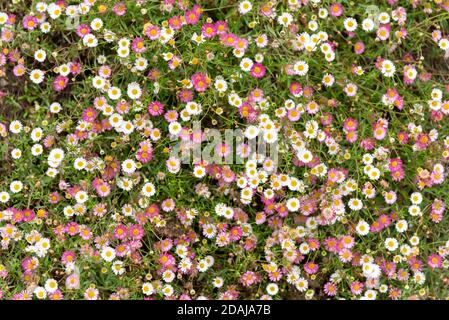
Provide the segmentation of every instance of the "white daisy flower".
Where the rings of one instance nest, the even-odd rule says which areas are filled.
[[[272,296],[276,295],[279,291],[279,288],[277,284],[275,283],[271,283],[267,285],[266,290],[268,294]]]
[[[101,253],[101,257],[107,262],[110,262],[114,260],[116,256],[116,253],[114,249],[108,246],[106,246],[102,249]]]
[[[47,297],[47,293],[45,289],[42,287],[38,286],[34,289],[34,293],[37,299],[45,299]]]
[[[50,293],[54,293],[58,288],[58,284],[56,280],[54,279],[48,279],[45,283],[45,290]]]
[[[366,32],[370,32],[374,30],[375,24],[373,20],[369,18],[367,18],[362,21],[362,29]]]
[[[289,198],[286,203],[287,209],[291,212],[297,212],[299,210],[300,204],[299,200],[296,198]]]
[[[219,277],[215,277],[212,281],[213,286],[216,288],[221,288],[223,286],[224,282],[223,278]]]
[[[411,201],[413,205],[418,205],[422,203],[423,198],[421,193],[419,192],[415,192],[410,195],[410,201]]]
[[[356,30],[358,25],[356,20],[353,18],[346,18],[344,21],[344,26],[347,31],[352,32]]]
[[[384,242],[385,248],[391,252],[395,251],[398,247],[398,241],[394,238],[386,238]]]
[[[44,79],[44,72],[38,69],[35,69],[30,72],[30,79],[33,83],[38,84],[42,83]]]
[[[152,197],[156,192],[156,190],[154,184],[150,182],[148,182],[144,184],[141,191],[142,195],[143,195],[147,197]]]
[[[4,191],[3,191],[1,192],[0,193],[0,202],[2,203],[6,203],[10,200],[10,196],[8,192]]]
[[[249,72],[253,66],[254,63],[253,62],[250,58],[243,58],[240,63],[240,69],[241,67],[242,71]]]
[[[96,18],[92,20],[90,25],[93,30],[96,31],[100,30],[103,26],[103,22],[100,18]]]
[[[131,82],[133,83],[128,84],[127,91],[128,96],[133,100],[136,100],[140,98],[142,94],[142,89],[141,89],[139,84],[135,82]]]
[[[97,46],[98,44],[98,40],[94,35],[90,33],[90,34],[85,35],[82,40],[84,45],[84,46],[92,48]]]
[[[395,225],[395,229],[400,233],[401,233],[405,232],[408,228],[408,224],[406,220],[401,220],[397,221]]]
[[[387,59],[383,61],[381,65],[381,71],[384,76],[389,77],[393,77],[396,70],[396,68],[393,62]]]
[[[11,157],[16,160],[21,158],[22,154],[22,151],[20,149],[16,148],[14,148],[11,152]]]
[[[361,221],[360,220],[356,226],[356,230],[357,234],[361,235],[362,236],[367,235],[369,233],[370,227],[368,223],[362,220]]]
[[[354,198],[353,198],[349,200],[348,205],[349,206],[351,210],[355,211],[359,211],[363,207],[363,203],[360,199]]]
[[[88,199],[89,198],[87,193],[84,191],[79,191],[75,194],[75,198],[76,202],[81,204],[86,202]]]
[[[285,27],[287,27],[292,23],[293,19],[292,15],[289,13],[285,12],[280,15],[279,15],[277,19],[278,23]]]
[[[84,158],[80,157],[78,158],[76,158],[74,162],[74,168],[77,170],[82,170],[86,167],[87,163],[87,162]]]
[[[147,295],[151,295],[155,292],[154,288],[152,284],[148,282],[146,282],[142,284],[142,290],[143,294]]]
[[[121,167],[123,172],[127,174],[130,174],[134,173],[137,167],[137,166],[134,160],[130,159],[126,159],[128,160],[123,161]]]
[[[249,1],[245,0],[241,2],[240,1],[238,8],[239,13],[243,15],[251,11],[252,9],[252,3]]]
[[[412,216],[421,216],[422,212],[421,213],[421,208],[417,205],[413,205],[408,208],[409,215],[410,214]]]
[[[299,61],[298,61],[294,64],[293,69],[297,75],[303,76],[307,74],[309,69],[309,65],[305,61],[301,60]]]
[[[44,62],[46,58],[46,52],[44,50],[40,49],[38,50],[36,50],[34,54],[34,58],[39,62]]]
[[[112,100],[118,100],[121,96],[121,90],[118,88],[113,86],[108,89],[108,97]]]
[[[51,104],[49,108],[50,112],[56,114],[60,112],[62,108],[60,103],[55,102]]]

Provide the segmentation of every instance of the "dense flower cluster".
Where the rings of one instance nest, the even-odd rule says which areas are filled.
[[[449,141],[449,2],[445,0],[329,1],[325,0],[195,1],[14,0],[0,2],[0,299],[397,299],[449,297],[449,221],[447,217]],[[208,129],[241,130],[245,139],[229,143],[225,140],[210,150],[220,159],[235,157],[230,163],[183,158],[192,148],[208,145]],[[276,158],[255,151],[250,141],[258,139],[277,150]],[[179,141],[183,141],[181,154],[174,152]],[[201,129],[192,125],[201,120]]]

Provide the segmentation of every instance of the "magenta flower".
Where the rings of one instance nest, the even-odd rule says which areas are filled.
[[[210,23],[206,23],[202,26],[201,31],[203,36],[207,39],[214,37],[216,34],[217,36],[217,28],[215,24]]]
[[[67,86],[69,80],[67,77],[63,76],[57,76],[54,81],[53,86],[56,91],[63,91]]]
[[[137,53],[142,53],[146,51],[147,49],[144,44],[144,39],[139,37],[133,40],[131,46],[133,51]]]
[[[114,13],[118,16],[122,16],[126,13],[127,9],[125,4],[122,2],[118,3],[113,7],[113,9]]]
[[[158,116],[163,114],[164,110],[164,105],[158,101],[153,101],[155,102],[151,102],[148,107],[148,113],[152,116]]]
[[[264,67],[261,63],[254,63],[251,69],[250,74],[255,78],[261,78],[265,75],[266,71],[265,65]]]
[[[38,26],[38,21],[36,17],[27,15],[27,16],[24,17],[23,22],[23,26],[26,30],[31,31],[37,28]]]
[[[331,15],[335,17],[338,17],[342,15],[344,11],[343,5],[340,3],[334,3],[333,5],[332,3],[329,10]]]
[[[145,33],[148,38],[150,38],[150,40],[156,40],[159,38],[160,34],[160,29],[158,26],[152,25],[147,28],[146,27]]]
[[[196,91],[199,92],[203,92],[207,89],[209,82],[208,78],[207,77],[204,73],[200,72],[199,72],[192,75],[191,80]]]
[[[91,30],[89,26],[85,24],[82,24],[78,26],[76,30],[77,35],[81,38],[85,38],[83,37],[91,33]]]

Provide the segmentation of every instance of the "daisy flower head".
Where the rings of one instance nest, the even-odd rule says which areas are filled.
[[[44,62],[47,56],[45,51],[43,49],[39,49],[37,50],[36,50],[34,54],[34,58],[39,62]]]
[[[33,83],[38,84],[42,83],[44,80],[44,72],[38,69],[35,69],[30,72],[30,79]]]
[[[344,26],[347,32],[352,32],[356,30],[358,25],[357,21],[353,18],[346,18],[344,21]]]
[[[383,62],[381,64],[381,70],[382,74],[386,77],[393,77],[396,70],[396,68],[393,62],[389,60],[383,60]]]
[[[142,188],[142,195],[143,195],[147,197],[152,197],[156,192],[156,190],[154,184],[150,182],[148,182],[144,184]]]
[[[102,259],[106,261],[107,262],[111,262],[115,259],[116,255],[116,253],[114,249],[110,247],[106,246],[101,251],[101,255]]]
[[[398,241],[394,238],[386,238],[384,244],[387,250],[392,252],[396,250],[398,247]]]
[[[250,1],[246,0],[239,2],[238,10],[240,14],[244,15],[251,11],[252,9],[252,3]]]
[[[344,8],[342,4],[340,3],[332,3],[329,9],[330,14],[335,17],[338,17],[342,15],[344,11]]]
[[[308,73],[309,69],[309,67],[308,63],[302,60],[301,60],[299,61],[298,61],[294,64],[293,69],[297,75],[304,76]]]
[[[288,12],[284,12],[277,17],[277,22],[281,25],[285,27],[287,27],[291,24],[293,20],[293,16],[289,13]]]
[[[348,207],[349,206],[351,210],[356,211],[358,211],[362,209],[363,205],[362,201],[356,198],[351,198],[348,203]]]
[[[142,90],[139,84],[135,82],[131,82],[133,83],[128,84],[127,90],[127,94],[130,99],[135,100],[139,99],[142,95]]]
[[[359,235],[364,236],[368,234],[370,230],[370,227],[368,223],[362,220],[361,221],[360,220],[356,226],[356,231]]]
[[[266,288],[266,292],[270,295],[273,296],[275,296],[279,291],[278,285],[275,283],[269,283]]]
[[[126,174],[132,174],[136,171],[137,167],[137,165],[135,161],[131,159],[126,159],[128,160],[123,161],[121,165],[122,171]]]

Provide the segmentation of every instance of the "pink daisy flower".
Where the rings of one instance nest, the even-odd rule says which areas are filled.
[[[175,202],[174,200],[169,198],[164,200],[161,205],[162,210],[166,212],[170,212],[174,210],[175,208]]]
[[[142,53],[146,51],[147,49],[145,46],[143,38],[137,37],[139,38],[135,38],[132,42],[132,44],[131,46],[133,51],[137,53]]]
[[[335,4],[331,4],[329,10],[330,14],[335,17],[338,17],[342,15],[344,11],[343,5],[340,3],[333,3]]]
[[[132,239],[139,240],[143,237],[144,233],[143,227],[139,224],[136,224],[129,227],[128,232],[129,235]]]
[[[359,295],[363,292],[364,286],[364,284],[358,281],[353,281],[355,282],[352,282],[350,287],[351,291],[354,295]]]
[[[317,264],[313,262],[307,262],[304,266],[304,270],[309,274],[313,274],[317,273],[319,268],[318,264]]]
[[[181,29],[183,24],[181,18],[177,16],[174,16],[170,18],[168,22],[169,22],[170,27],[174,30],[178,30]]]
[[[165,113],[164,117],[166,120],[166,121],[170,123],[171,122],[177,121],[179,115],[177,111],[175,110],[170,110]]]
[[[354,52],[357,54],[363,54],[363,53],[365,50],[365,46],[363,42],[361,41],[359,41],[355,43],[354,48]]]
[[[236,43],[238,38],[235,34],[229,33],[225,34],[221,34],[220,36],[220,40],[223,45],[228,46],[234,47],[235,43]]]
[[[301,116],[301,114],[297,108],[293,108],[287,112],[287,119],[288,117],[289,121],[294,122],[299,120]]]
[[[147,27],[145,31],[146,36],[151,40],[157,40],[160,36],[160,32],[161,32],[159,27],[154,25],[150,25],[152,26]]]
[[[207,89],[209,82],[209,81],[205,74],[201,72],[199,72],[192,75],[191,80],[196,91],[199,92],[203,92]]]
[[[95,119],[97,115],[97,113],[95,109],[91,107],[89,107],[84,110],[82,114],[82,119],[85,121],[89,122],[93,122]]]
[[[220,143],[222,144],[217,144],[217,147],[216,145],[215,150],[218,156],[223,157],[225,157],[230,154],[230,147],[229,145],[225,143]]]
[[[327,282],[324,286],[324,291],[326,295],[331,296],[335,296],[337,293],[337,286],[332,282]]]
[[[53,84],[55,90],[58,91],[63,91],[67,86],[69,80],[67,77],[59,75],[59,76],[56,77]]]
[[[208,39],[214,37],[216,34],[217,36],[217,28],[215,24],[209,23],[205,23],[202,27],[201,29],[202,33],[203,36]]]
[[[148,113],[152,116],[158,116],[163,114],[164,110],[164,105],[158,101],[154,101],[150,103],[148,107]]]
[[[37,28],[38,26],[38,22],[37,18],[33,16],[28,16],[28,15],[24,17],[23,22],[23,26],[25,30],[31,31]]]
[[[228,30],[228,25],[227,21],[224,21],[220,20],[215,23],[216,31],[217,34],[220,35],[221,35],[227,32]]]
[[[111,191],[111,187],[110,186],[107,182],[102,182],[97,188],[96,186],[96,190],[99,196],[102,197],[107,197],[109,195]]]
[[[291,83],[289,88],[292,95],[296,97],[300,97],[302,93],[302,87],[298,82],[294,82],[292,83]]]
[[[175,259],[171,254],[167,253],[162,253],[158,260],[161,265],[165,268],[167,268],[175,265],[176,264],[176,260]]]
[[[264,67],[261,63],[254,63],[251,69],[250,74],[255,78],[261,78],[265,75],[266,71],[265,65]]]
[[[115,227],[114,232],[114,238],[117,239],[122,240],[126,238],[128,233],[128,231],[125,225],[121,224],[119,224],[119,225]]]
[[[18,65],[16,65],[13,69],[13,73],[16,77],[20,77],[24,75],[26,71],[26,69],[24,65],[20,64]]]
[[[190,10],[185,13],[185,20],[187,24],[194,25],[198,23],[199,22],[200,14],[195,10]]]
[[[91,33],[91,30],[89,26],[85,24],[82,24],[78,26],[76,30],[76,34],[81,38],[85,38],[83,37]]]
[[[122,2],[118,3],[113,7],[113,9],[114,13],[118,16],[122,16],[126,13],[127,9],[125,4]]]
[[[70,63],[69,64],[70,68],[70,72],[72,75],[76,75],[80,74],[82,65],[80,64],[82,63],[76,62],[72,62]]]

